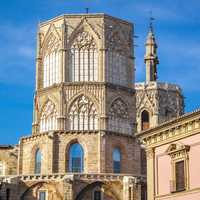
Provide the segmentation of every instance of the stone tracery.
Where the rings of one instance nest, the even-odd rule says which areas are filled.
[[[57,128],[57,114],[58,116],[57,112],[56,107],[54,103],[52,101],[48,100],[43,109],[41,114],[40,121],[40,132],[42,132],[52,130],[56,130]]]
[[[54,83],[58,83],[61,81],[60,78],[60,72],[61,66],[59,48],[60,48],[60,44],[56,37],[53,33],[51,33],[47,41],[43,55],[43,87],[47,87],[53,85]]]
[[[84,31],[80,33],[79,33],[75,39],[71,47],[70,54],[70,62],[71,68],[70,66],[71,73],[70,77],[71,81],[98,81],[98,55],[97,46],[93,38],[88,32]]]
[[[75,101],[71,107],[69,114],[70,122],[70,130],[97,130],[98,128],[98,122],[97,111],[95,106],[93,102],[88,98],[83,95],[79,97],[75,100]]]
[[[131,128],[129,120],[128,109],[127,105],[119,98],[112,103],[109,112],[109,118],[108,127],[110,131],[116,131],[118,132],[131,134]]]

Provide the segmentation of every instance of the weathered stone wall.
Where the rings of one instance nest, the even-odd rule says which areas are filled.
[[[139,175],[140,173],[140,148],[139,146],[133,137],[111,134],[108,133],[102,137],[102,148],[101,152],[102,168],[102,172],[111,173],[113,173],[113,161],[112,157],[114,148],[119,148],[121,152],[121,173],[128,174],[135,174]]]
[[[148,111],[150,119],[149,118],[150,126],[150,127],[154,127],[161,123],[177,117],[183,114],[184,112],[184,101],[183,97],[182,92],[179,86],[174,84],[155,82],[149,82],[148,84],[144,83],[136,83],[136,114],[137,128],[137,132],[141,132],[141,115],[144,110]]]
[[[4,175],[16,175],[17,173],[17,169],[18,153],[18,149],[17,145],[16,147],[9,146],[7,147],[0,147],[0,161],[2,161],[4,166]]]
[[[49,134],[45,133],[43,134],[42,134],[30,137],[22,138],[20,144],[20,156],[19,161],[20,159],[19,166],[19,174],[24,174],[22,175],[30,174],[34,174],[35,168],[35,159],[36,151],[39,149],[41,151],[42,157],[42,162],[41,173],[44,174],[52,173],[53,155],[53,142],[52,138],[53,136],[50,132]]]

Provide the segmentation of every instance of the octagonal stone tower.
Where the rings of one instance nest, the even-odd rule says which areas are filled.
[[[26,200],[39,199],[46,199],[59,200],[63,199],[74,200],[82,200],[86,199],[97,200],[101,199],[108,200],[140,199],[141,195],[142,180],[140,162],[140,147],[135,138],[135,113],[135,100],[134,77],[133,24],[126,21],[103,14],[72,14],[57,17],[39,25],[37,41],[36,76],[36,89],[34,103],[32,135],[21,138],[19,146],[18,165],[18,178],[13,180],[13,200],[17,198]]]

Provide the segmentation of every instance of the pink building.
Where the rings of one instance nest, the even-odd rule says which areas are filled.
[[[144,131],[138,134],[138,136],[145,146],[146,150],[147,162],[147,192],[148,200],[200,200],[200,110],[184,115],[181,117],[162,124],[157,127]]]

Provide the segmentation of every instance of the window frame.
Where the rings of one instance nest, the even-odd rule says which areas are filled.
[[[141,116],[141,128],[142,132],[144,130],[146,130],[150,128],[150,112],[148,110],[144,109],[143,111],[142,109]],[[144,123],[148,123],[148,127],[144,128]],[[143,119],[146,117],[148,118],[148,122]],[[145,113],[149,115],[146,116],[142,115]]]
[[[73,82],[95,82],[99,81],[99,73],[100,75],[99,66],[99,52],[97,44],[95,40],[91,34],[87,31],[83,31],[83,32],[78,33],[70,47],[69,59],[70,77],[70,81]]]
[[[172,179],[170,182],[170,189],[171,193],[179,192],[190,189],[189,188],[189,154],[190,146],[177,143],[175,144],[171,144],[167,150],[167,154],[171,157],[171,169]],[[183,161],[184,163],[184,188],[180,190],[176,187],[177,180],[176,179],[176,163],[180,162]]]
[[[34,174],[41,174],[42,170],[42,153],[40,149],[38,147],[35,152],[35,163],[34,170]],[[40,167],[39,165],[40,169],[38,171],[38,163],[37,158],[39,153],[40,155]]]
[[[121,172],[122,166],[121,165],[122,161],[121,163],[122,157],[121,149],[118,147],[114,147],[112,153],[112,163],[113,173],[118,174],[122,173]],[[116,161],[115,158],[115,152],[120,153],[116,156],[119,156],[119,161]],[[120,167],[116,169],[115,166],[115,162],[118,162],[119,166]]]
[[[38,191],[38,195],[36,196],[38,196],[38,200],[42,200],[40,199],[40,195],[43,191],[45,194],[45,200],[48,200],[48,190],[46,189],[42,189]]]
[[[84,168],[85,162],[85,152],[83,147],[79,142],[75,142],[75,143],[70,144],[68,152],[68,163],[67,170],[72,173],[84,173],[85,167]],[[79,166],[80,170],[78,171],[75,170],[74,172],[73,167],[73,157],[75,157],[75,156],[72,155],[72,151],[73,145],[78,145],[81,151],[80,153],[81,153],[80,157],[78,157],[76,158],[81,158],[80,163],[81,165]]]

